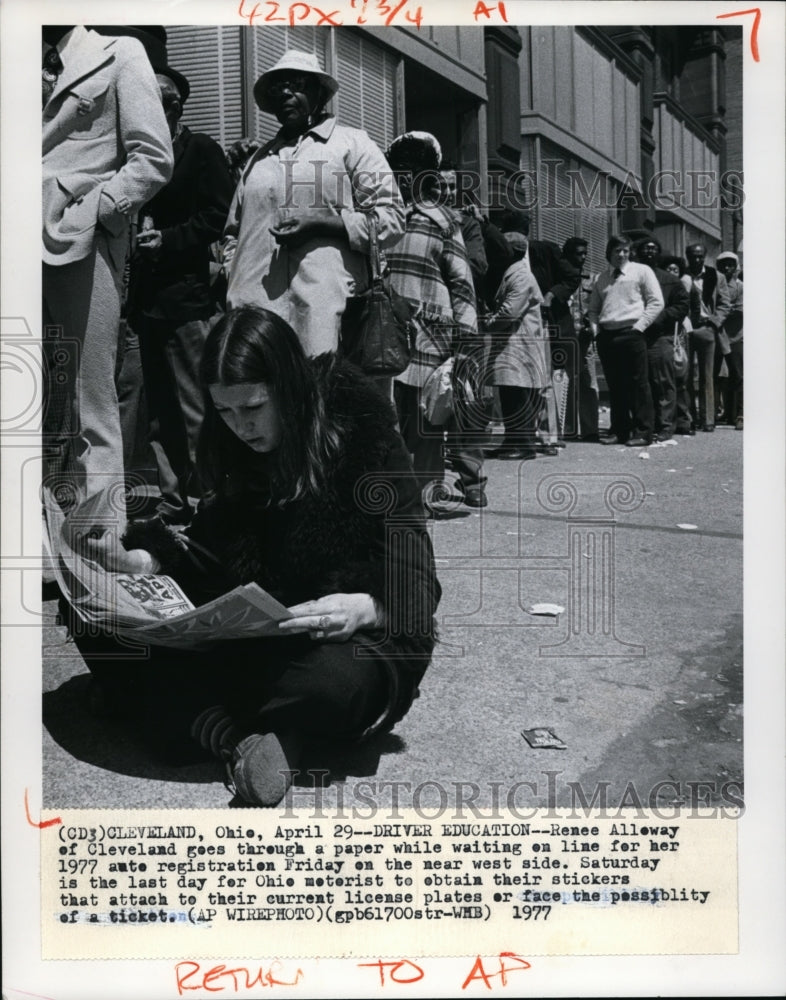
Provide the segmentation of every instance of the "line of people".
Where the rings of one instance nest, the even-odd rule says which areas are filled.
[[[197,367],[209,326],[223,310],[247,304],[269,308],[295,328],[308,356],[338,351],[345,303],[368,283],[369,212],[376,216],[378,239],[396,290],[416,308],[417,340],[411,365],[395,379],[392,395],[428,508],[444,480],[445,457],[455,473],[455,487],[470,507],[486,505],[484,457],[525,459],[555,455],[566,440],[599,441],[597,357],[606,376],[611,404],[611,440],[640,444],[714,426],[718,410],[736,426],[742,423],[742,286],[732,252],[720,255],[717,269],[705,265],[705,249],[697,244],[686,248],[687,263],[663,256],[659,241],[647,236],[633,248],[625,237],[613,237],[605,250],[611,268],[599,276],[586,274],[587,241],[574,236],[562,247],[528,239],[530,218],[523,212],[504,211],[494,226],[468,197],[458,206],[456,170],[444,162],[437,137],[420,131],[399,136],[384,154],[364,131],[340,126],[325,107],[339,86],[310,53],[289,51],[254,84],[254,99],[261,110],[276,117],[281,128],[268,143],[236,142],[226,156],[212,137],[190,131],[181,120],[190,89],[185,77],[166,63],[165,29],[146,28],[143,34],[160,98],[155,114],[150,107],[149,76],[133,91],[149,136],[114,152],[124,162],[102,196],[141,163],[150,175],[119,201],[123,214],[118,245],[109,256],[116,290],[124,238],[130,249],[126,288],[126,322],[140,349],[149,441],[155,455],[161,499],[157,513],[168,523],[188,523],[201,490],[196,471],[196,443],[204,411]],[[91,467],[123,476],[118,418],[128,440],[139,415],[139,383],[122,393],[119,415],[114,381],[94,368],[99,356],[113,362],[114,352],[95,349],[90,331],[102,320],[101,338],[116,321],[119,294],[113,289],[111,317],[93,295],[84,307],[89,332],[76,330],[58,289],[66,278],[71,302],[78,298],[67,262],[74,252],[53,247],[50,225],[44,284],[47,322],[82,340],[84,371],[67,373],[79,391],[71,414],[51,391],[47,425],[57,468],[75,470],[74,496],[95,491]],[[421,391],[431,374],[451,355],[475,356],[483,381],[480,404],[457,408],[447,429],[431,425],[423,411]],[[132,44],[129,40],[77,29],[62,35],[69,52]],[[48,154],[45,141],[45,202],[48,178],[75,144],[62,143]],[[504,438],[487,450],[489,419],[502,417]],[[687,369],[674,361],[675,329],[688,357]],[[90,136],[99,128],[91,110],[78,125]],[[218,282],[211,248],[219,244],[222,272]],[[45,137],[51,112],[52,91],[45,93]],[[169,143],[159,134],[162,116]],[[99,212],[97,235],[106,232]]]

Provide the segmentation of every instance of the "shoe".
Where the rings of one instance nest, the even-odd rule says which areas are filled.
[[[671,432],[660,432],[655,434],[653,440],[655,442],[664,442],[672,439],[673,436]]]
[[[511,447],[502,445],[504,446],[500,446],[484,450],[484,456],[488,458],[498,458],[505,452],[509,451]]]
[[[676,434],[682,436],[695,436],[696,432],[693,427],[678,427],[674,430]]]
[[[553,446],[559,449],[563,449],[567,447],[567,442],[563,439],[559,439],[551,443]]]
[[[505,460],[526,460],[535,459],[537,456],[535,451],[509,447],[500,450],[499,454],[495,457]]]
[[[616,445],[621,445],[626,443],[626,441],[617,437],[616,435],[609,435],[600,439],[600,444],[605,446]]]
[[[191,735],[202,747],[224,762],[227,770],[227,786],[246,802],[252,805],[269,806],[277,805],[291,786],[296,763],[302,748],[302,740],[293,734],[279,735],[272,733],[249,733],[238,726],[223,706],[213,706],[200,713],[191,727]]]
[[[739,431],[743,431],[743,417],[738,417],[735,423],[735,429]]]
[[[548,444],[546,445],[542,445],[538,447],[538,453],[545,456],[552,457],[559,455],[559,447],[556,445]]]
[[[250,805],[271,807],[279,804],[291,786],[302,749],[302,739],[295,734],[253,733],[239,742],[232,753],[228,767],[231,783],[237,795]]]
[[[706,424],[702,427],[702,431],[708,433],[712,433],[715,429],[715,425]]]
[[[464,503],[469,507],[480,508],[485,508],[488,504],[488,500],[483,486],[473,486],[465,487],[461,480],[456,480],[454,486],[457,491],[463,498]]]
[[[652,439],[647,437],[640,436],[629,439],[626,443],[626,447],[649,447],[652,443]]]

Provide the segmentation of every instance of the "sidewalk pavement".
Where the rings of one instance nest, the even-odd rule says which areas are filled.
[[[411,711],[392,733],[355,748],[310,747],[292,795],[294,806],[314,806],[312,769],[330,770],[321,801],[351,808],[361,780],[380,804],[397,801],[426,810],[473,799],[475,807],[512,804],[522,811],[535,806],[579,804],[605,792],[609,804],[691,804],[699,793],[706,804],[742,797],[742,434],[721,426],[717,431],[642,450],[571,442],[557,457],[526,462],[488,461],[488,507],[478,512],[456,502],[454,517],[430,523],[444,595],[439,610],[441,642]],[[160,765],[147,754],[142,734],[89,713],[89,673],[57,617],[56,599],[44,604],[43,657],[43,807],[48,808],[222,808],[232,802],[219,762],[175,768]],[[566,749],[533,748],[521,733],[535,729],[552,729]],[[567,609],[556,617],[533,615],[526,610],[542,602]],[[607,504],[616,508],[613,526]]]

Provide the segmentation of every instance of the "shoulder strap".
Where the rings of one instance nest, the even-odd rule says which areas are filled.
[[[376,283],[381,280],[382,274],[378,236],[378,221],[376,213],[373,209],[367,216],[367,220],[369,231],[369,259],[372,283]]]

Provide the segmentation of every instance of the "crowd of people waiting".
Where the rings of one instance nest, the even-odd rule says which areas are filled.
[[[86,342],[79,322],[106,340],[124,299],[126,327],[139,340],[149,442],[157,459],[160,499],[155,517],[130,523],[120,550],[104,537],[83,539],[91,556],[115,572],[169,572],[202,601],[253,579],[290,608],[279,637],[229,645],[217,677],[214,654],[166,650],[124,671],[111,635],[80,637],[107,701],[140,719],[168,755],[188,757],[187,744],[224,759],[234,787],[245,802],[270,805],[284,796],[305,737],[360,737],[394,725],[414,700],[435,641],[434,616],[440,593],[422,511],[438,518],[447,464],[465,505],[486,507],[486,461],[555,457],[568,440],[643,446],[676,435],[712,430],[720,417],[742,427],[742,285],[734,253],[721,254],[712,268],[699,244],[686,247],[687,261],[663,255],[657,239],[613,236],[606,247],[607,270],[586,274],[587,240],[571,237],[562,248],[528,238],[530,219],[511,209],[490,221],[473,201],[457,205],[457,176],[433,134],[411,131],[397,137],[383,153],[364,131],[340,125],[326,107],[339,85],[311,53],[289,51],[255,82],[253,100],[281,126],[270,142],[236,142],[226,153],[208,136],[191,132],[181,121],[190,90],[187,79],[166,64],[164,29],[144,31],[162,43],[149,73],[133,62],[135,43],[116,28],[100,33],[77,27],[53,30],[43,70],[45,192],[57,189],[59,218],[45,229],[44,316]],[[139,392],[107,383],[106,358],[89,357],[92,385],[73,384],[99,398],[94,410],[51,396],[46,418],[50,443],[61,432],[64,447],[52,449],[53,463],[74,473],[74,497],[96,490],[85,469],[124,475],[115,426],[132,427],[139,418]],[[367,378],[341,358],[342,318],[349,302],[367,287],[370,240],[377,239],[394,289],[412,307],[412,361],[396,378]],[[69,213],[84,202],[64,168],[85,170],[72,143],[65,160],[52,154],[69,128],[93,137],[103,128],[97,101],[65,87],[80,59],[106,58],[115,53],[117,104],[125,113],[105,130],[125,143],[93,203],[93,230],[74,250]],[[431,375],[453,356],[474,359],[477,376],[473,406],[456,406],[448,423],[430,423],[422,408],[423,390]],[[379,509],[358,497],[358,484],[369,475],[382,478],[412,537],[394,552]],[[600,432],[596,357],[603,366],[610,397],[610,431]],[[101,302],[79,297],[90,273],[105,275]],[[496,415],[505,428],[490,448],[488,429]],[[127,239],[125,282],[117,265]]]

